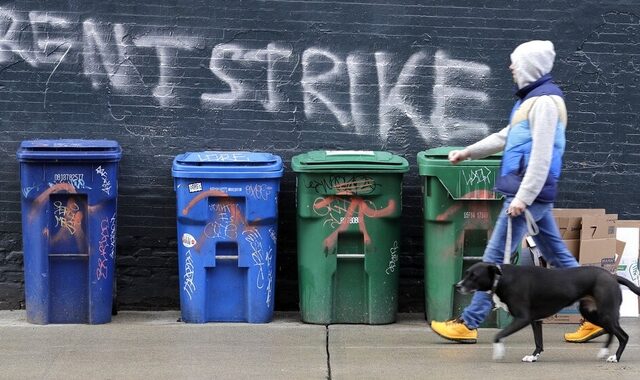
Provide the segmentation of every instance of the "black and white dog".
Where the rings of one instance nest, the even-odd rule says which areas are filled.
[[[466,294],[477,291],[492,292],[496,306],[505,308],[513,317],[513,321],[495,336],[493,357],[495,361],[504,357],[503,339],[530,324],[533,328],[535,347],[532,355],[526,356],[521,360],[531,362],[536,361],[543,350],[542,327],[541,319],[548,317],[580,299],[580,312],[586,320],[600,326],[609,334],[605,344],[598,354],[598,358],[606,358],[609,354],[609,347],[615,334],[619,342],[619,346],[615,354],[608,357],[607,362],[619,362],[629,337],[619,324],[619,311],[622,300],[622,293],[618,284],[624,285],[640,296],[640,288],[625,278],[613,275],[602,268],[594,267],[581,267],[562,269],[550,269],[528,266],[500,265],[480,262],[470,267],[456,287],[459,292]]]

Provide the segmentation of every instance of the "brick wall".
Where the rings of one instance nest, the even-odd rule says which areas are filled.
[[[370,149],[391,151],[408,158],[412,170],[405,176],[400,301],[401,311],[423,311],[421,191],[415,156],[421,150],[438,146],[468,144],[504,126],[513,100],[507,54],[518,44],[529,39],[552,39],[558,52],[554,75],[566,93],[570,119],[564,176],[557,205],[564,207],[602,207],[624,219],[640,219],[640,203],[636,183],[640,171],[639,70],[640,6],[634,1],[482,1],[460,0],[438,1],[209,1],[23,1],[0,4],[0,153],[4,159],[0,169],[0,308],[24,307],[20,215],[20,187],[15,152],[21,140],[39,138],[104,138],[117,140],[126,152],[121,162],[117,238],[118,304],[121,309],[178,308],[175,203],[170,167],[173,156],[188,150],[263,150],[281,155],[287,164],[280,200],[276,309],[297,309],[297,277],[294,204],[295,178],[289,167],[292,155],[315,149]]]

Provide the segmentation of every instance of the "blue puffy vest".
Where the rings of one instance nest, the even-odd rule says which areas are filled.
[[[563,93],[552,81],[551,75],[547,74],[535,82],[517,91],[516,95],[520,98],[516,103],[511,113],[510,120],[510,127],[507,137],[500,170],[500,174],[496,182],[495,190],[509,196],[515,196],[521,184],[528,165],[532,146],[532,138],[528,118],[529,111],[539,96],[548,95],[555,95],[564,99]],[[556,126],[555,138],[549,174],[543,187],[535,201],[544,202],[554,202],[557,192],[557,183],[561,175],[562,157],[565,147],[566,109],[563,102],[557,101],[558,111],[560,116]]]

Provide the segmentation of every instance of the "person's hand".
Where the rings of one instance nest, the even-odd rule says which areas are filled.
[[[512,202],[510,204],[506,213],[512,217],[516,217],[523,213],[526,208],[527,207],[525,203],[520,200],[516,198],[514,198]]]
[[[470,158],[470,153],[465,149],[461,150],[453,150],[449,152],[448,157],[449,161],[453,164],[457,164],[460,162]]]

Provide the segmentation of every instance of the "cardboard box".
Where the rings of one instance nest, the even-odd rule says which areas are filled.
[[[605,215],[605,209],[553,209],[553,214],[559,229],[561,237],[565,240],[580,239],[580,235],[582,224],[582,220],[583,216],[592,216]]]
[[[618,220],[617,223],[618,226],[623,227],[636,228],[640,228],[640,220]]]
[[[613,266],[616,258],[615,224],[617,220],[617,215],[613,214],[606,214],[604,209],[553,209],[553,214],[564,242],[568,249],[579,262],[581,265],[590,265],[607,266],[612,271],[614,270]],[[582,259],[580,255],[582,249],[584,253]]]
[[[616,239],[616,230],[617,214],[606,214],[604,215],[586,215],[582,217],[582,227],[580,235],[580,246],[578,258],[579,263],[584,266],[599,266],[604,268],[612,273],[616,273],[616,261],[617,255],[621,254],[623,249]]]
[[[581,217],[585,215],[605,215],[605,209],[585,208],[553,208],[552,212],[555,218],[568,217]]]
[[[582,223],[580,237],[581,240],[592,239],[614,239],[616,236],[616,223],[618,218],[617,214],[607,214],[603,215],[586,215],[582,217]]]
[[[556,223],[558,227],[560,232],[560,236],[565,240],[572,240],[579,239],[581,230],[582,222],[582,217],[578,216],[574,217],[555,217]]]
[[[582,240],[580,243],[580,252],[578,261],[581,266],[595,266],[606,267],[611,272],[616,272],[614,267],[616,259],[617,241],[614,237],[613,239],[604,239]]]
[[[579,258],[581,238],[583,230],[582,229],[583,217],[605,217],[605,209],[561,209],[553,209],[554,218],[559,229],[560,235],[564,241],[566,246],[576,259]],[[597,223],[599,219],[590,219],[589,224]]]

